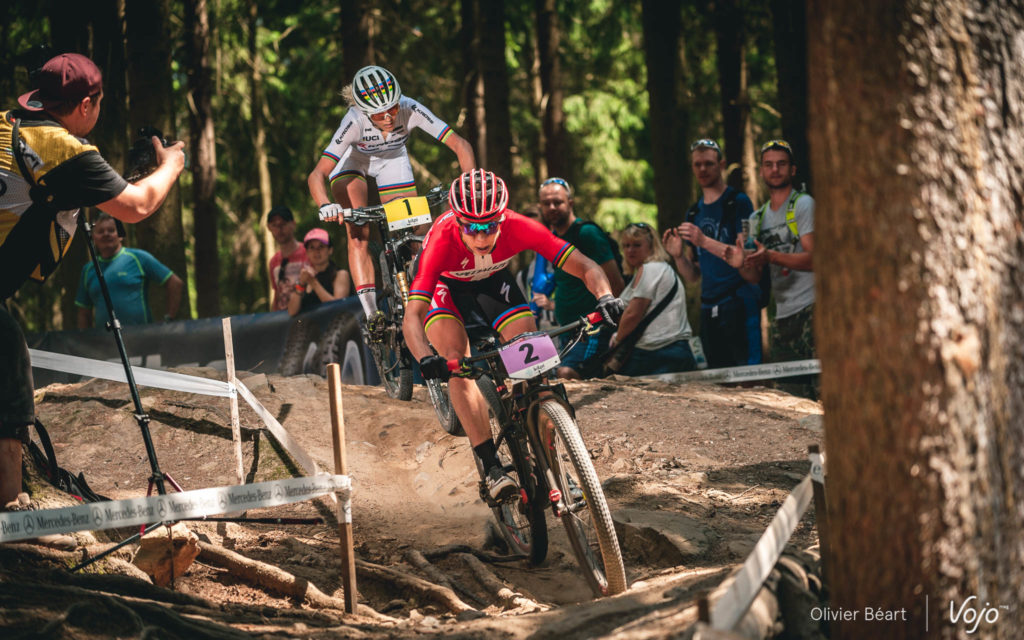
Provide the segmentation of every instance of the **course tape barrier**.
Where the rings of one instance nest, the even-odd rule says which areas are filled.
[[[718,382],[737,382],[780,378],[820,373],[820,361],[816,359],[722,368],[699,370],[695,371],[654,375],[640,377],[656,379],[669,382],[690,382],[695,381]]]
[[[263,421],[267,429],[276,440],[309,475],[315,475],[321,472],[319,467],[308,453],[293,439],[279,422],[259,401],[241,381],[235,378],[234,382],[239,394],[251,407]]]
[[[237,395],[234,386],[221,381],[132,365],[132,370],[135,381],[138,385],[219,397],[231,397]],[[64,354],[29,349],[31,363],[34,367],[90,377],[99,378],[122,382],[127,382],[123,363],[108,362]]]
[[[803,479],[786,499],[774,518],[740,569],[720,587],[724,592],[715,602],[710,612],[710,623],[713,629],[731,630],[742,618],[752,603],[763,583],[775,565],[794,530],[809,505],[813,493],[810,474]]]
[[[813,481],[818,483],[824,486],[825,480],[825,459],[823,453],[810,453],[809,457],[811,464],[810,476]]]
[[[325,494],[338,495],[348,512],[351,498],[351,481],[350,476],[323,474],[315,476],[203,489],[154,496],[84,504],[70,507],[20,512],[0,513],[0,543],[34,538],[45,535],[136,526],[230,513],[256,508],[269,507],[302,501]]]

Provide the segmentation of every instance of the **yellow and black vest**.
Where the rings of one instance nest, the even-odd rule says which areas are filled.
[[[96,146],[73,135],[58,123],[49,120],[32,118],[20,121],[18,134],[24,166],[32,174],[27,181],[17,160],[13,137],[15,117],[28,114],[7,111],[0,113],[0,300],[8,298],[29,277],[41,281],[52,273],[69,248],[80,206],[97,203],[77,201],[75,190],[65,186],[73,182],[78,169],[75,159],[93,152],[101,163]],[[34,185],[38,185],[34,192],[36,202],[29,193]]]

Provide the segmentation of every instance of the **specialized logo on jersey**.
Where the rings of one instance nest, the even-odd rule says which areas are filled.
[[[504,298],[505,302],[510,303],[510,297],[509,299],[510,291],[510,286],[507,282],[503,283],[500,289],[499,294]]]
[[[511,261],[511,257],[495,263],[491,254],[484,256],[473,255],[474,263],[473,268],[466,268],[469,260],[465,258],[461,264],[462,269],[458,271],[449,271],[448,274],[453,277],[459,279],[480,280],[491,274],[501,270]]]
[[[460,266],[460,267],[464,269],[468,263],[469,259],[470,258],[464,258],[461,263]]]

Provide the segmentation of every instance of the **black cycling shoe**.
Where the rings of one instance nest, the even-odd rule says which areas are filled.
[[[518,495],[519,493],[519,487],[515,480],[503,472],[500,467],[495,466],[490,468],[487,473],[486,481],[488,493],[493,500],[497,502],[504,502]]]

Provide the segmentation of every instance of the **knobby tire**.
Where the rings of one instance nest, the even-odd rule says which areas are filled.
[[[613,595],[626,591],[627,583],[624,565],[611,514],[598,477],[576,423],[564,406],[554,400],[546,400],[540,404],[540,430],[544,438],[544,416],[551,420],[553,428],[545,444],[548,461],[568,509],[561,517],[571,545],[589,585],[596,596]]]

